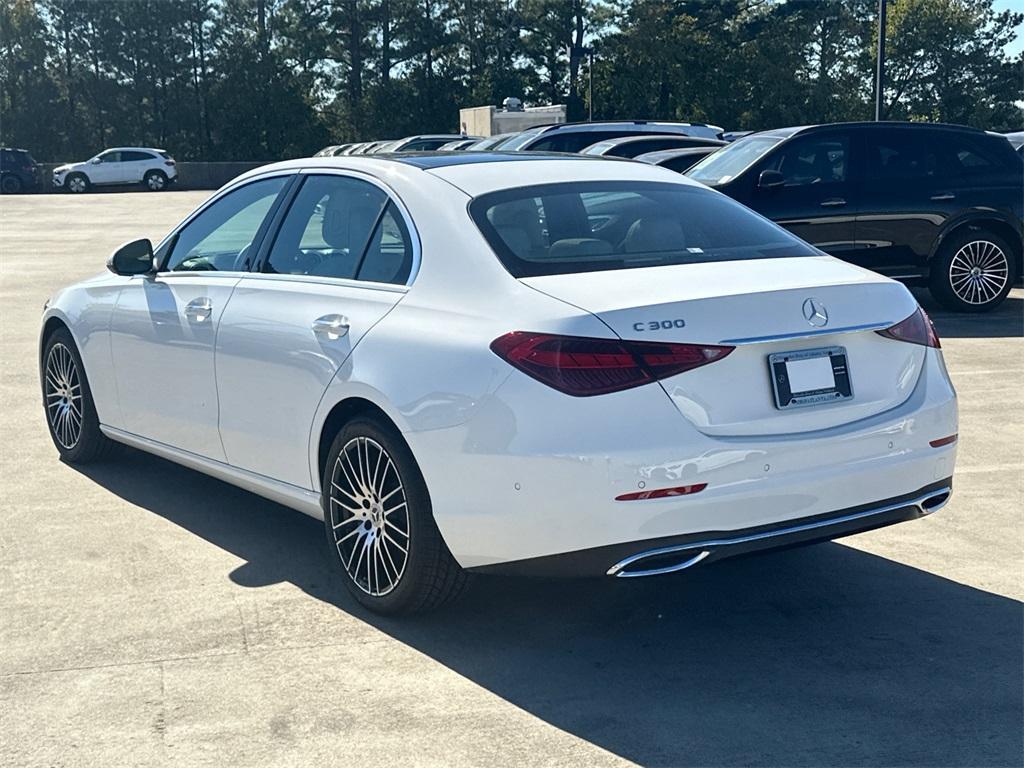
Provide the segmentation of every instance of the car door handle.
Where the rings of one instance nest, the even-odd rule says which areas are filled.
[[[206,297],[191,300],[186,306],[184,312],[186,318],[193,322],[205,322],[212,316],[212,303],[210,299]]]
[[[846,200],[842,198],[833,198],[821,202],[821,207],[838,207],[846,205]]]
[[[940,201],[951,200],[955,199],[956,195],[951,192],[942,192],[934,195],[930,197],[930,200],[935,201]]]
[[[314,333],[320,336],[324,336],[329,340],[336,340],[346,335],[350,328],[348,319],[345,316],[337,314],[329,314],[316,319],[312,324],[312,329]]]

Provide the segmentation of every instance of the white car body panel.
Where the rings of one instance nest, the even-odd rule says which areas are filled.
[[[405,292],[384,286],[377,290],[330,281],[311,282],[274,275],[250,275],[239,281],[222,320],[217,342],[216,384],[220,397],[220,433],[228,464],[300,487],[315,488],[307,453],[313,416],[325,391],[364,334],[393,309]],[[343,336],[311,334],[311,319],[340,314],[346,318],[350,328]]]
[[[218,324],[234,288],[242,277],[241,273],[182,273],[162,273],[154,278],[134,277],[121,292],[111,319],[111,345],[113,366],[126,431],[218,461],[224,461],[225,457],[218,430],[218,405],[214,353]],[[208,298],[211,309],[209,313],[187,313],[188,305]]]
[[[408,287],[246,273],[176,273],[170,278],[102,276],[58,293],[43,316],[67,323],[79,345],[105,433],[318,517],[323,428],[333,410],[357,399],[372,403],[399,428],[423,472],[437,523],[450,550],[462,567],[479,567],[694,532],[740,530],[872,503],[912,492],[952,475],[957,446],[931,447],[929,441],[957,433],[957,401],[938,350],[883,338],[873,332],[912,315],[917,302],[897,283],[827,256],[659,267],[516,280],[508,274],[466,212],[472,197],[511,186],[608,178],[695,184],[677,173],[639,163],[580,160],[481,162],[426,169],[393,160],[346,156],[289,161],[242,175],[227,190],[269,173],[331,171],[376,179],[406,213],[421,259]],[[488,348],[492,340],[515,329],[587,337],[737,345],[724,360],[655,383],[597,397],[570,397],[509,366]],[[845,345],[857,395],[849,402],[781,412],[772,408],[765,358],[769,351]],[[186,302],[216,290],[212,333],[190,326],[181,315]],[[707,482],[707,489],[696,495],[635,502],[615,501],[625,492]],[[814,336],[801,315],[801,302],[811,295],[829,306],[829,332]],[[350,319],[349,335],[323,341],[309,327],[317,317],[335,312]],[[637,332],[638,319],[664,310],[686,319],[684,328]]]

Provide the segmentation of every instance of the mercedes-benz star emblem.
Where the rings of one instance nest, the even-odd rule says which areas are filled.
[[[807,298],[802,305],[802,312],[804,317],[811,326],[818,327],[824,327],[828,322],[828,313],[826,307],[818,299],[812,298]]]

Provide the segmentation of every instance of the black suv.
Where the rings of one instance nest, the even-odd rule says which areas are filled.
[[[986,311],[1002,303],[1021,269],[1024,196],[1024,162],[1004,137],[965,127],[939,124],[882,122],[825,125],[765,131],[740,139],[697,163],[686,174],[738,200],[830,254],[912,284],[927,284],[935,297],[948,308],[965,311]]]
[[[0,148],[0,191],[7,194],[12,194],[35,188],[37,184],[39,166],[26,149]]]

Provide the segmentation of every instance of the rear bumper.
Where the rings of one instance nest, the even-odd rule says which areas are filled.
[[[937,350],[928,350],[925,368],[909,400],[891,411],[836,428],[792,435],[713,437],[692,428],[667,397],[651,397],[657,392],[638,388],[598,398],[569,399],[524,377],[511,376],[493,396],[480,403],[476,416],[461,427],[405,434],[427,483],[437,524],[452,554],[464,569],[487,568],[604,549],[599,563],[581,563],[582,573],[604,573],[618,561],[646,548],[745,535],[888,504],[893,500],[912,500],[953,475],[957,444],[931,446],[931,442],[957,433],[957,401]],[[623,494],[697,484],[705,488],[690,495],[640,500],[617,500]],[[855,522],[853,530],[817,531],[825,539],[887,521],[887,517]]]
[[[473,568],[474,572],[534,576],[585,577],[605,575],[623,578],[662,575],[736,556],[827,541],[927,516],[945,506],[952,494],[952,477],[929,484],[911,493],[824,514],[740,530],[712,531],[619,544],[555,555]]]

